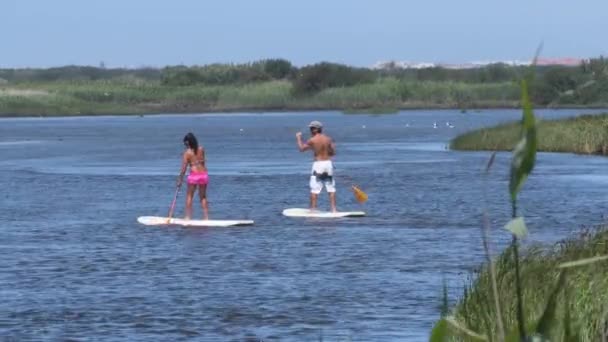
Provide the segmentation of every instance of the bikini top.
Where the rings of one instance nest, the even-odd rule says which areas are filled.
[[[194,167],[195,165],[199,165],[204,167],[205,165],[204,154],[199,160],[199,156],[198,153],[195,153],[195,156],[196,160],[190,162],[191,167]],[[202,153],[200,154],[203,154],[204,153],[201,146],[199,148]]]

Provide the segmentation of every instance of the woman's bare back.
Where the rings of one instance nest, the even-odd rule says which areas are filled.
[[[190,170],[196,172],[203,172],[207,171],[205,164],[205,153],[203,147],[199,147],[195,154],[191,148],[186,151],[186,157],[190,166]]]

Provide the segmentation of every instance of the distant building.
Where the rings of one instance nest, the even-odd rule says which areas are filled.
[[[419,69],[436,67],[437,65],[434,63],[421,62],[423,63],[404,61],[381,61],[376,63],[371,67],[374,69]]]
[[[558,65],[571,66],[575,66],[579,65],[585,61],[588,61],[588,59],[572,58],[538,58],[537,61],[537,65]]]
[[[372,69],[381,69],[385,70],[398,69],[420,69],[436,67],[440,67],[448,69],[469,69],[478,68],[493,64],[504,64],[510,66],[524,66],[531,65],[533,61],[508,60],[503,61],[476,61],[464,63],[458,63],[454,64],[446,63],[421,62],[401,61],[382,61],[375,63],[372,67]],[[573,66],[580,65],[583,61],[587,61],[587,59],[564,57],[566,58],[537,58],[537,65],[544,66],[554,65]]]

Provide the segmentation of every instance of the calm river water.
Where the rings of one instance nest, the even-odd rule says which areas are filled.
[[[508,175],[509,153],[499,154],[487,183],[487,202],[483,202],[481,172],[490,153],[449,151],[446,147],[451,137],[471,129],[520,118],[519,110],[489,110],[464,114],[457,111],[408,111],[386,116],[346,115],[334,112],[7,119],[0,120],[0,251],[0,340],[154,341],[159,340],[240,341],[424,341],[438,316],[443,278],[447,279],[452,300],[456,299],[472,269],[483,259],[479,239],[480,210],[484,204],[490,207],[497,250],[509,239],[501,228],[509,219]],[[539,153],[537,168],[524,187],[520,205],[531,232],[530,241],[552,242],[575,233],[581,225],[600,223],[605,213],[608,158]],[[166,215],[172,198],[184,134],[192,130],[206,148],[211,181],[208,192],[212,219],[255,219],[252,227],[199,229],[144,227],[135,222],[138,215]],[[369,216],[357,219],[311,220],[282,217],[283,208],[307,206],[311,155],[297,152],[294,135],[313,119],[321,120],[337,144],[336,165],[339,209],[364,209]],[[367,203],[360,207],[347,187],[354,181],[370,195]],[[574,110],[540,110],[535,113],[544,119],[579,114]],[[178,214],[183,215],[183,194],[179,199]],[[325,194],[319,204],[329,206]]]

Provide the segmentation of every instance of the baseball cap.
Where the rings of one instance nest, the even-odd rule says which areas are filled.
[[[321,122],[315,120],[315,121],[310,122],[309,127],[312,128],[322,128],[323,126]]]

